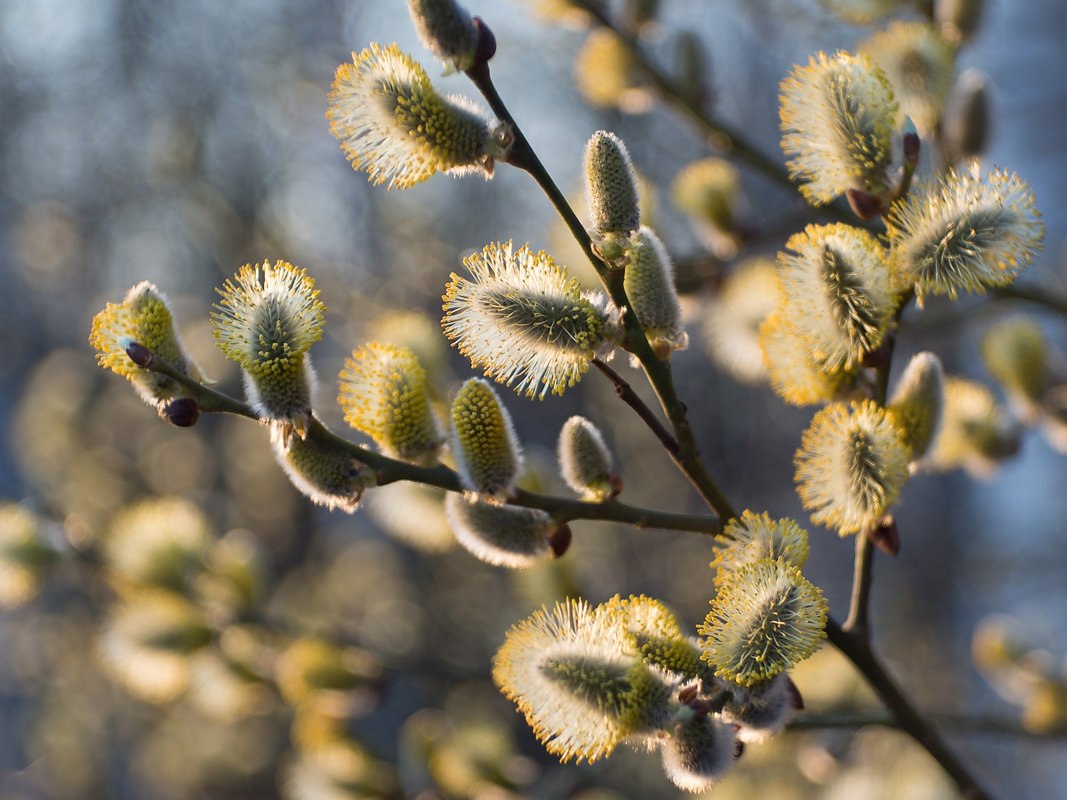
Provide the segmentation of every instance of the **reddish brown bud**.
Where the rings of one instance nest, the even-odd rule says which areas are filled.
[[[687,705],[697,698],[698,691],[697,686],[691,685],[679,691],[678,697],[678,701],[683,704]]]
[[[743,754],[745,745],[743,741],[736,738],[734,746],[734,760],[739,759]]]
[[[921,147],[921,141],[917,132],[912,130],[905,133],[903,139],[903,153],[904,159],[908,164],[915,165],[918,163]]]
[[[561,558],[568,550],[572,540],[572,532],[568,525],[564,524],[550,533],[548,537],[551,549],[555,558]]]
[[[172,401],[165,406],[162,412],[162,416],[171,423],[179,427],[191,427],[197,423],[200,413],[199,403],[193,398],[183,397]]]
[[[861,219],[865,221],[873,218],[881,213],[883,204],[881,198],[858,189],[850,188],[846,190],[846,196],[850,206],[854,213]]]
[[[138,366],[146,369],[151,367],[154,361],[154,355],[151,350],[139,343],[135,342],[131,342],[126,348],[125,352],[132,361]]]
[[[895,522],[892,518],[886,518],[879,525],[868,530],[867,534],[878,549],[890,556],[896,556],[900,549],[900,540],[899,531]]]
[[[803,698],[798,688],[790,677],[786,676],[786,693],[790,707],[798,711],[803,710],[805,706]]]
[[[883,342],[880,346],[873,350],[864,352],[861,358],[861,362],[862,366],[870,368],[879,368],[884,366],[889,362],[890,354],[889,346],[887,342]]]
[[[484,21],[478,16],[473,16],[472,21],[479,37],[475,51],[475,65],[483,65],[493,58],[497,49],[497,43],[494,35],[492,31]]]

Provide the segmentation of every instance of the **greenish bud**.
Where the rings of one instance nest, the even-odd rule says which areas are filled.
[[[512,492],[517,478],[522,469],[523,459],[510,416],[491,386],[485,380],[472,378],[461,387],[452,405],[451,412],[452,431],[451,444],[461,482],[466,489],[489,500],[502,500]]]
[[[529,566],[552,555],[550,534],[558,527],[548,514],[542,511],[515,506],[489,503],[452,493],[445,500],[445,510],[450,526],[460,544],[480,560],[499,566],[517,568]]]
[[[448,67],[457,71],[465,71],[475,64],[479,37],[478,32],[469,13],[453,0],[408,0],[408,8],[420,40],[434,55]]]
[[[926,453],[939,431],[944,407],[944,377],[941,362],[933,352],[922,352],[912,357],[888,403],[887,410],[895,421],[911,453],[912,467]]]
[[[722,778],[732,765],[737,751],[737,742],[732,726],[723,723],[711,715],[697,715],[678,725],[662,747],[663,766],[668,777],[679,788],[692,792],[705,792]]]
[[[622,140],[612,133],[598,130],[587,142],[583,159],[587,197],[592,223],[591,235],[607,260],[616,261],[627,237],[640,226],[641,218],[637,179],[629,154]]]
[[[718,687],[720,683],[715,677],[713,668],[703,661],[700,648],[683,634],[674,614],[656,599],[641,595],[623,599],[617,595],[601,607],[604,614],[617,615],[628,636],[646,664],[682,681],[698,680],[707,692]]]
[[[363,491],[376,483],[373,473],[347,451],[326,437],[310,436],[304,438],[287,435],[284,428],[276,427],[272,429],[272,445],[276,459],[296,488],[315,503],[331,510],[338,509],[353,514],[358,507]]]
[[[622,486],[614,470],[613,459],[600,431],[588,420],[578,415],[567,420],[561,431],[558,444],[558,457],[562,475],[568,486],[587,500],[602,501],[617,494]]]
[[[630,305],[657,356],[662,359],[669,358],[672,351],[684,349],[688,346],[688,334],[682,329],[681,308],[675,282],[673,265],[661,240],[649,227],[643,227],[631,237],[626,252],[627,262],[624,278],[624,288]]]
[[[1035,320],[1028,317],[1013,317],[999,322],[987,330],[982,340],[981,351],[983,360],[988,371],[1004,388],[1013,404],[1025,420],[1032,421],[1037,417],[1049,384],[1048,349],[1044,334]]]

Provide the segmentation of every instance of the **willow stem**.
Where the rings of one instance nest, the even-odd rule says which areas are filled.
[[[508,499],[509,504],[545,511],[560,523],[578,520],[617,522],[640,528],[653,528],[718,535],[722,532],[722,520],[714,516],[683,514],[637,507],[611,499],[600,502],[591,502],[516,489]],[[343,450],[374,471],[377,486],[401,481],[410,481],[452,492],[464,492],[457,473],[443,465],[422,466],[398,460],[360,446],[330,431],[315,416],[309,416],[306,436]],[[144,369],[164,375],[187,389],[204,413],[227,413],[258,421],[258,417],[250,406],[232,397],[201,384],[154,355],[141,364]]]

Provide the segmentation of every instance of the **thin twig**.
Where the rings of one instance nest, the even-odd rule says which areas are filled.
[[[679,455],[679,446],[673,435],[663,426],[659,419],[647,404],[639,397],[630,384],[602,360],[594,357],[593,363],[614,385],[618,396],[634,410],[646,425],[657,437],[666,451],[674,457]]]
[[[661,511],[634,506],[611,499],[600,502],[591,502],[516,489],[508,499],[509,504],[543,510],[559,522],[582,520],[617,522],[640,528],[652,528],[718,535],[722,529],[722,521],[714,516],[685,514]],[[400,481],[411,481],[453,492],[464,492],[457,473],[443,465],[422,466],[394,459],[354,443],[334,433],[313,416],[309,419],[306,435],[347,452],[374,471],[378,486]],[[254,420],[259,419],[250,406],[230,396],[199,383],[161,359],[152,356],[142,367],[166,376],[187,389],[205,413],[218,412],[241,416]]]

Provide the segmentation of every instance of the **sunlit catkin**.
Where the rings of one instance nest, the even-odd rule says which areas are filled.
[[[347,359],[339,377],[339,403],[344,411],[345,422],[372,437],[386,455],[418,463],[433,463],[443,439],[431,407],[426,376],[411,349],[372,342],[357,350]]]
[[[650,732],[666,720],[670,689],[644,665],[616,615],[603,613],[582,601],[568,600],[550,609],[544,608],[512,627],[494,660],[493,679],[505,696],[514,701],[545,748],[565,761],[572,759],[595,761],[610,754],[623,739]]]
[[[560,432],[557,449],[558,460],[562,476],[569,487],[585,499],[595,501],[602,501],[617,493],[620,485],[618,477],[614,470],[613,458],[600,431],[593,423],[581,416],[573,416],[566,421]]]
[[[769,680],[749,687],[732,686],[721,714],[725,721],[737,726],[737,737],[744,742],[762,742],[781,731],[793,716],[795,697],[799,696],[787,673],[782,672]]]
[[[793,235],[786,243],[786,251],[779,254],[778,276],[793,328],[807,343],[810,357],[831,371],[855,367],[865,354],[879,346],[890,323],[895,305],[895,296],[883,249],[876,239],[866,231],[842,224],[820,226],[810,225],[801,233]]]
[[[296,488],[315,503],[329,509],[354,513],[357,509],[364,490],[374,483],[373,474],[349,452],[337,443],[323,435],[309,436],[305,438],[285,436],[281,428],[273,428],[271,437],[273,450],[276,459]]]
[[[759,337],[760,326],[781,301],[775,261],[762,257],[756,257],[741,262],[723,281],[717,294],[708,304],[703,325],[703,338],[711,356],[717,366],[736,379],[748,383],[756,383],[767,379]]]
[[[715,666],[718,675],[741,686],[758,685],[789,669],[815,652],[824,637],[828,608],[821,591],[802,576],[798,568],[782,559],[763,559],[733,570],[720,587],[705,621],[697,628],[704,640],[704,658]]]
[[[802,443],[795,456],[797,490],[805,508],[812,511],[813,522],[837,529],[842,536],[859,531],[878,522],[897,497],[907,479],[910,454],[902,432],[893,418],[885,409],[870,400],[848,405],[836,402],[817,413],[803,436]]]
[[[774,391],[788,403],[794,405],[812,405],[831,401],[849,389],[855,383],[857,367],[832,370],[813,357],[808,341],[795,327],[793,319],[795,309],[784,302],[780,307],[766,317],[759,327],[759,343],[767,376]]]
[[[933,352],[921,352],[912,357],[899,379],[887,405],[887,410],[896,423],[910,452],[911,463],[913,471],[934,440],[940,428],[944,406],[944,377],[941,362]]]
[[[885,216],[890,253],[890,265],[899,288],[914,287],[920,305],[926,294],[956,296],[959,292],[982,293],[988,288],[1009,285],[1030,262],[1043,241],[1045,229],[1029,186],[1015,174],[997,168],[983,178],[975,163],[963,170],[950,169],[937,183],[915,185],[907,196],[893,205]]]
[[[451,445],[459,476],[464,488],[485,500],[504,499],[512,492],[522,468],[523,458],[510,416],[490,385],[483,380],[472,378],[462,385],[451,406]]]
[[[642,595],[625,598],[616,596],[600,607],[601,613],[617,616],[645,663],[681,682],[696,680],[701,681],[705,691],[712,691],[718,684],[713,671],[701,657],[703,653],[694,641],[684,635],[674,614],[659,600]]]
[[[972,475],[979,478],[989,478],[1002,461],[1015,454],[1019,446],[1019,429],[1006,410],[999,406],[991,390],[981,383],[956,376],[947,376],[945,380],[945,404],[941,428],[923,463],[934,470],[947,470],[963,467]]]
[[[892,160],[892,135],[898,108],[886,75],[865,57],[839,52],[832,57],[820,52],[811,58],[807,66],[797,66],[780,85],[780,115],[783,149],[789,158],[788,165],[792,177],[801,183],[800,189],[808,200],[817,205],[829,202],[849,189],[856,189],[877,197],[884,196],[888,187],[887,170]]]
[[[614,326],[602,300],[583,293],[575,280],[545,252],[531,250],[528,245],[516,251],[510,242],[489,245],[464,260],[472,279],[453,274],[444,296],[442,329],[475,367],[482,367],[486,375],[529,397],[543,398],[546,393],[562,394],[567,387],[574,385],[588,369],[595,355],[611,350]]]
[[[245,265],[218,290],[221,297],[212,316],[217,344],[224,355],[241,366],[248,398],[258,416],[263,420],[282,422],[301,431],[311,410],[311,395],[315,378],[307,354],[313,344],[322,338],[325,309],[313,281],[306,271],[282,260],[272,265],[267,261],[260,265]]]
[[[667,359],[673,351],[684,349],[688,346],[688,335],[683,329],[680,303],[675,283],[674,268],[666,249],[659,237],[649,227],[641,227],[631,238],[625,250],[626,264],[624,279],[624,287],[630,308],[637,318],[653,350],[660,359]]]
[[[389,188],[408,189],[441,171],[459,175],[478,171],[491,178],[495,159],[504,155],[510,143],[510,134],[462,98],[443,97],[437,93],[422,67],[395,44],[385,47],[372,43],[370,47],[353,56],[353,62],[340,65],[336,72],[327,110],[331,133],[341,141],[342,148],[355,169],[366,173],[373,184],[388,183]]]
[[[723,529],[722,539],[718,544],[711,566],[716,572],[716,583],[721,584],[731,572],[747,564],[760,560],[781,558],[799,568],[803,567],[809,555],[808,533],[794,521],[786,518],[774,520],[766,513],[757,514],[747,510],[740,517],[730,520]]]
[[[549,536],[556,525],[548,514],[542,511],[516,506],[488,503],[451,492],[445,500],[445,509],[450,526],[458,542],[478,559],[497,566],[519,568],[530,566],[550,556],[552,552]]]
[[[97,351],[97,360],[100,366],[113,371],[131,381],[141,397],[150,405],[160,410],[172,400],[182,397],[186,390],[169,377],[138,367],[126,353],[127,347],[134,342],[148,349],[154,356],[194,381],[199,381],[201,377],[198,367],[187,354],[179,336],[168,301],[154,284],[145,281],[131,287],[121,304],[109,303],[94,317],[89,342]]]

